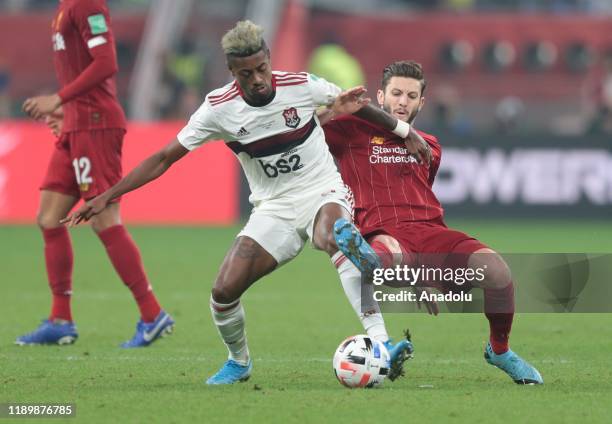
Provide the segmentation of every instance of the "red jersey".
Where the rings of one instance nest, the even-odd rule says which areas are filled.
[[[399,226],[403,223],[434,220],[440,221],[444,211],[431,188],[441,160],[441,148],[435,136],[418,132],[430,145],[433,156],[431,165],[419,164],[413,157],[408,155],[402,139],[394,134],[351,115],[330,121],[323,127],[330,150],[337,161],[342,178],[353,192],[355,205],[355,221],[364,235],[379,229]]]
[[[61,87],[58,93],[62,100],[64,114],[63,131],[68,132],[83,130],[119,128],[125,128],[126,122],[124,113],[117,99],[115,82],[113,76],[117,71],[117,64],[114,38],[109,25],[110,21],[109,12],[104,0],[60,0],[57,13],[52,23],[52,36],[56,74]]]

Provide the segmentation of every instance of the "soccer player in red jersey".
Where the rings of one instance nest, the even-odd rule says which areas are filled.
[[[118,71],[113,34],[111,30],[109,12],[104,0],[62,0],[52,23],[52,37],[56,74],[61,88],[58,93],[28,98],[22,108],[34,120],[44,119],[58,139],[41,187],[40,205],[37,220],[43,234],[46,269],[52,294],[52,306],[50,316],[33,332],[16,339],[16,344],[64,344],[73,342],[78,338],[71,311],[73,252],[67,228],[60,221],[80,199],[88,200],[103,192],[122,178],[121,155],[126,123],[124,113],[117,99],[114,75]],[[91,226],[102,242],[115,269],[124,283],[131,291],[138,305],[141,316],[134,337],[121,345],[126,348],[146,346],[172,329],[174,321],[159,305],[144,270],[139,250],[121,221],[118,198],[111,206],[91,220]]]
[[[486,347],[485,356],[487,361],[505,371],[517,384],[542,384],[543,380],[537,370],[509,349],[508,341],[514,314],[514,289],[508,267],[500,255],[475,238],[446,226],[443,219],[443,210],[431,187],[441,162],[441,147],[435,136],[419,132],[431,150],[431,158],[412,155],[415,146],[407,143],[390,132],[352,115],[343,116],[332,120],[334,112],[329,109],[320,116],[331,152],[337,161],[343,180],[353,191],[355,206],[355,221],[361,233],[381,258],[390,258],[392,253],[403,253],[405,257],[426,256],[452,258],[452,266],[464,266],[474,269],[483,267],[487,270],[482,282],[473,282],[484,290],[486,316],[490,325],[490,340]],[[424,105],[425,78],[420,64],[409,61],[391,63],[383,70],[382,84],[377,93],[378,103],[383,109],[397,118],[411,124]],[[453,288],[435,284],[436,288],[447,292]],[[354,231],[355,237],[362,237]]]

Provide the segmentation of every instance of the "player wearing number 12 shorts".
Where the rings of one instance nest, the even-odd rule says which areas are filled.
[[[104,0],[61,0],[51,26],[56,74],[61,88],[58,93],[26,99],[23,110],[35,120],[44,119],[58,137],[41,189],[40,207],[37,220],[43,234],[46,269],[52,294],[52,306],[50,314],[35,331],[18,338],[15,343],[22,345],[37,344],[66,344],[74,342],[78,336],[71,312],[73,253],[67,228],[60,222],[80,199],[88,200],[103,192],[122,178],[121,160],[122,146],[126,125],[124,113],[117,99],[114,75],[117,71],[116,53],[108,9]],[[171,331],[174,323],[172,319],[159,305],[144,270],[139,250],[121,222],[118,198],[112,205],[91,221],[92,228],[101,240],[118,275],[131,292],[139,308],[140,316],[134,337],[121,345],[126,348],[147,346],[161,336]]]
[[[462,232],[448,228],[443,221],[443,209],[431,188],[441,161],[441,147],[435,136],[421,133],[431,152],[431,161],[413,157],[406,142],[385,129],[349,115],[330,120],[334,114],[326,112],[320,116],[331,152],[337,160],[342,177],[355,195],[355,222],[375,252],[388,259],[386,265],[391,265],[392,254],[402,254],[409,264],[418,267],[423,260],[426,266],[442,266],[451,269],[485,269],[484,278],[476,284],[484,290],[484,309],[490,328],[490,338],[485,350],[486,360],[504,371],[518,384],[540,384],[544,382],[536,369],[509,349],[509,339],[514,313],[514,288],[508,267],[501,256],[476,239]],[[411,60],[392,63],[384,69],[381,87],[377,94],[379,106],[397,118],[411,124],[423,106],[426,83],[421,66]],[[357,231],[348,231],[346,240],[338,239],[338,245],[343,252],[345,244],[366,244]],[[444,285],[439,281],[428,281],[429,285],[444,291],[469,289],[469,286]]]

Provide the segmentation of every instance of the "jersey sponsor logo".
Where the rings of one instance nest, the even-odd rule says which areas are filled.
[[[272,163],[268,163],[258,159],[258,161],[267,177],[271,178],[275,178],[282,174],[287,174],[298,170],[303,168],[305,166],[301,162],[301,157],[297,154],[293,154],[286,159],[282,158]]]
[[[372,164],[376,164],[409,163],[418,163],[416,159],[413,156],[409,155],[407,149],[400,146],[388,147],[384,147],[380,145],[374,145],[371,150],[371,153],[369,157],[369,162]]]
[[[104,33],[108,31],[104,16],[103,14],[95,14],[97,15],[92,15],[87,18],[90,28],[92,35],[96,35]]]
[[[237,137],[242,137],[250,134],[250,132],[248,131],[243,127],[242,126],[236,134]]]
[[[55,51],[66,50],[66,46],[65,41],[61,33],[57,32],[52,35],[53,50]]]
[[[297,111],[295,107],[291,107],[289,108],[284,110],[282,114],[285,119],[285,123],[288,127],[293,128],[297,128],[297,127],[301,121],[301,119],[298,115]]]
[[[381,145],[384,144],[384,137],[376,136],[374,137],[372,137],[370,141],[371,144]]]

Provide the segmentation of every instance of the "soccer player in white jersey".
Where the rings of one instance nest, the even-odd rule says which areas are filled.
[[[325,105],[342,114],[344,104],[355,103],[365,91],[362,87],[342,93],[337,86],[307,73],[272,72],[270,62],[270,52],[262,36],[263,30],[249,21],[241,21],[222,38],[222,46],[234,81],[208,94],[205,101],[171,143],[144,161],[122,180],[103,194],[89,201],[63,221],[75,225],[102,211],[114,199],[162,175],[172,164],[192,150],[210,140],[223,139],[236,154],[244,170],[252,192],[250,200],[254,207],[248,222],[238,235],[222,264],[213,288],[210,303],[214,323],[229,351],[229,358],[217,373],[207,380],[207,384],[228,384],[249,379],[252,367],[245,332],[245,313],[239,299],[250,285],[297,255],[309,239],[316,249],[326,251],[336,266],[346,294],[369,336],[385,342],[395,363],[401,362],[412,348],[407,340],[391,345],[378,304],[361,305],[361,275],[357,268],[339,252],[334,239],[333,225],[340,218],[351,219],[350,194],[341,179],[325,141],[316,113],[316,108]],[[409,140],[425,144],[411,127],[379,109],[366,104],[358,113],[360,117],[382,126]]]

